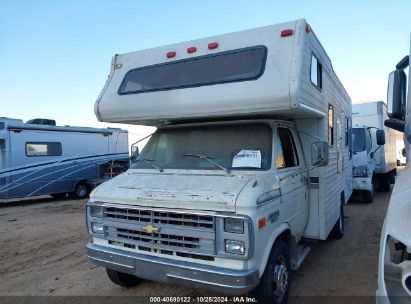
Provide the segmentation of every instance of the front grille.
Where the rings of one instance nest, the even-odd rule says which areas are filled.
[[[112,207],[105,207],[103,210],[105,237],[111,244],[143,251],[190,258],[194,259],[213,260],[215,253],[215,220],[213,216],[159,211],[122,208]],[[144,231],[143,227],[151,225],[160,230],[151,232]]]

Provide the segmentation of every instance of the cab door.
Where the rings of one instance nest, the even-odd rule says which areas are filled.
[[[307,223],[308,215],[308,172],[299,172],[305,165],[301,146],[295,131],[287,127],[278,126],[275,132],[274,155],[274,164],[280,181],[281,197],[281,202],[283,215],[282,217],[285,222],[288,222],[294,234],[301,237]]]

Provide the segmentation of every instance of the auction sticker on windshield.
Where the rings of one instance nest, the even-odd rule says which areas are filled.
[[[233,168],[240,167],[244,167],[261,168],[261,154],[260,150],[241,150],[240,152],[235,155],[232,162],[232,166]]]

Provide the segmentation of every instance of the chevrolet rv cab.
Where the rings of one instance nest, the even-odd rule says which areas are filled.
[[[92,240],[87,246],[88,257],[97,264],[107,268],[107,274],[114,283],[124,286],[133,286],[142,279],[193,286],[235,295],[251,292],[262,303],[281,303],[287,300],[290,283],[290,271],[299,267],[310,249],[301,242],[304,238],[325,240],[331,233],[338,238],[344,235],[344,207],[352,191],[351,132],[351,101],[332,68],[331,62],[312,30],[304,19],[291,22],[114,56],[109,77],[95,104],[95,112],[100,121],[157,126],[156,130],[129,170],[95,189],[87,206],[87,224]]]

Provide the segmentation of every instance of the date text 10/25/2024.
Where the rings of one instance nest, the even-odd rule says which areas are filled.
[[[231,303],[256,303],[257,301],[255,298],[251,297],[236,296],[232,297],[218,296],[215,297],[211,296],[186,297],[185,296],[179,297],[172,296],[168,297],[150,297],[150,303]]]

